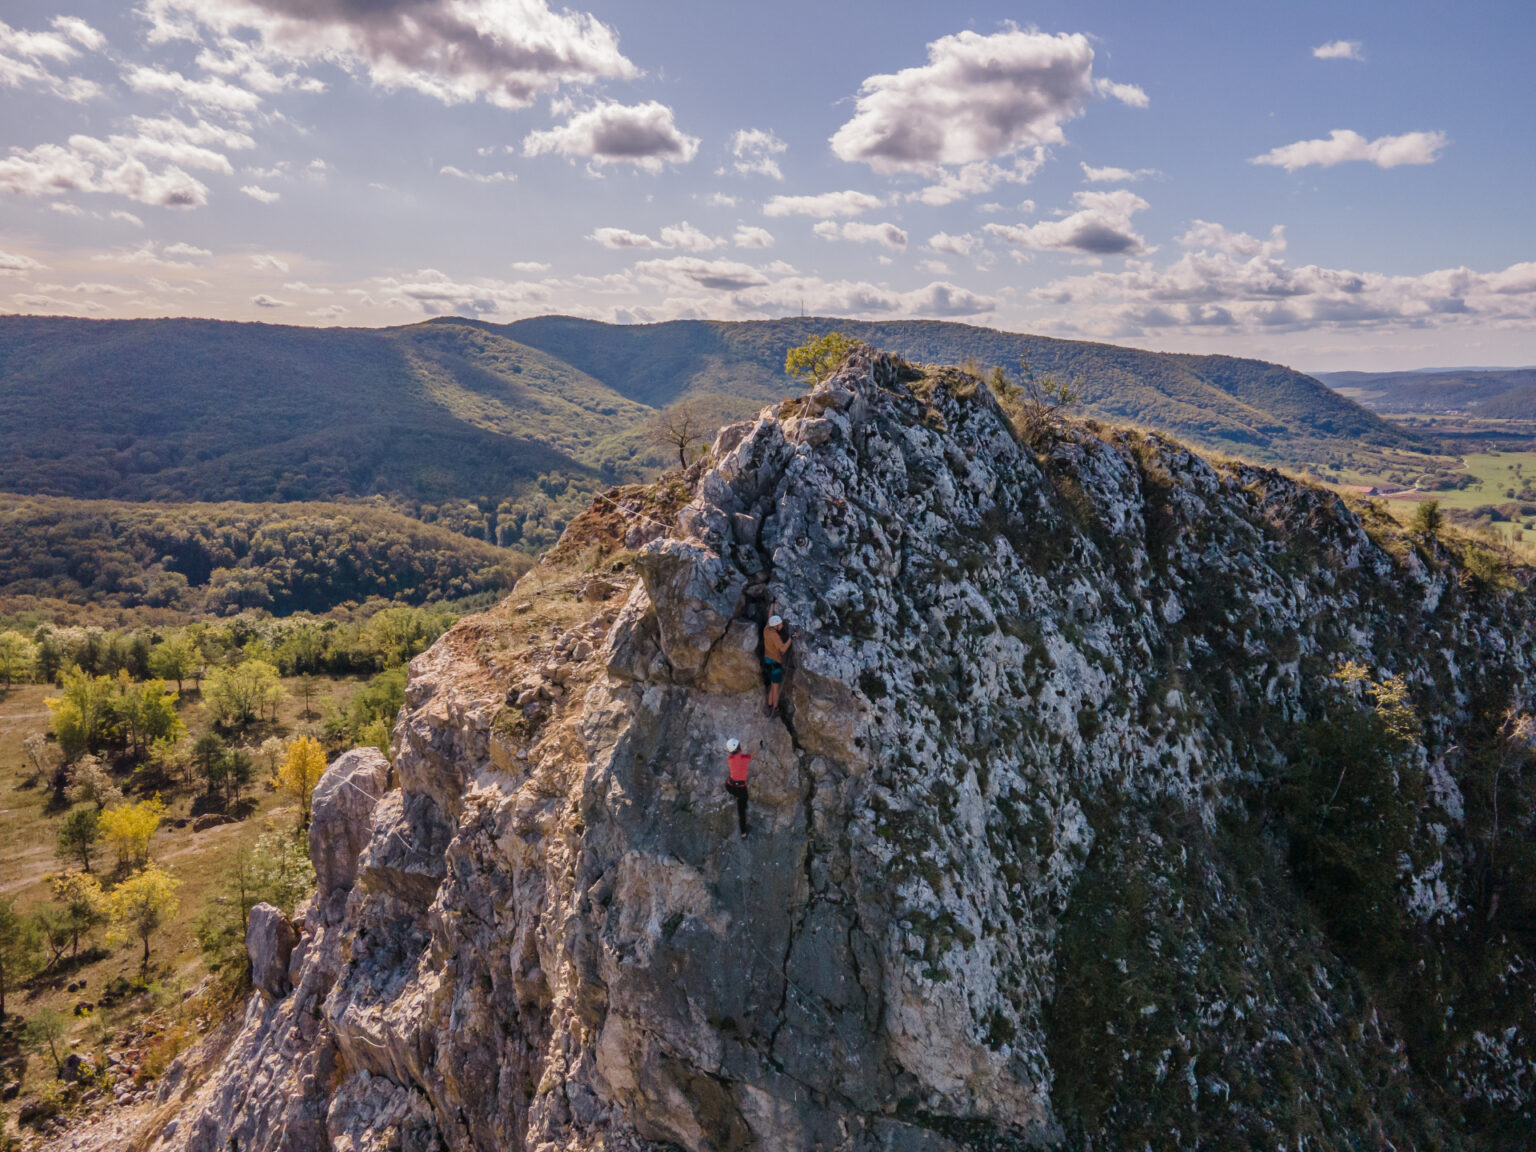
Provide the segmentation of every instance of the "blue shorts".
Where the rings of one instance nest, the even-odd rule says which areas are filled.
[[[783,666],[779,662],[765,658],[763,662],[770,684],[781,684],[783,679]]]

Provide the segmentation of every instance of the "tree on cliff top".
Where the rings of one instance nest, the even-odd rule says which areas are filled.
[[[803,345],[790,349],[786,356],[785,373],[814,387],[829,377],[847,355],[856,347],[862,346],[863,342],[834,331],[812,339]]]

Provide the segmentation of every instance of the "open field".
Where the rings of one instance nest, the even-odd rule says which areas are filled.
[[[193,832],[192,813],[200,787],[183,785],[161,792],[167,806],[166,821],[152,843],[152,858],[182,880],[179,912],[154,940],[148,981],[140,982],[140,943],[135,941],[104,947],[104,930],[97,929],[76,960],[64,959],[54,971],[7,995],[7,1011],[30,1019],[47,1007],[67,1015],[66,1048],[84,1054],[143,1047],[143,1023],[150,1016],[169,1023],[187,1013],[185,1042],[196,1037],[198,1019],[211,1025],[217,1016],[182,999],[208,975],[196,935],[197,922],[220,901],[232,857],[268,829],[293,830],[298,818],[288,798],[269,788],[265,766],[258,764],[248,795],[255,808],[241,821]],[[33,783],[22,741],[31,733],[48,731],[47,697],[58,694],[54,686],[26,684],[0,694],[0,864],[0,897],[14,899],[18,911],[29,912],[50,900],[46,876],[64,870],[56,850],[58,828],[73,805],[51,806],[52,791],[46,782]],[[254,724],[239,743],[251,747],[269,736],[293,736],[305,725],[302,679],[283,680],[288,696],[278,707],[276,720]],[[363,679],[311,678],[311,722],[333,709],[345,711]],[[31,1055],[19,1098],[35,1095],[55,1080],[52,1062],[46,1051]],[[209,717],[190,684],[177,707],[192,739],[212,729]],[[105,989],[116,981],[133,987],[114,1004],[74,1016],[78,1004],[97,1005]],[[131,775],[116,776],[129,802],[145,798]],[[108,876],[113,864],[109,850],[102,850],[95,871]]]

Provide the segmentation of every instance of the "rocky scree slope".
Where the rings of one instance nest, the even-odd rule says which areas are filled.
[[[1026,444],[976,379],[860,350],[818,390],[722,432],[704,462],[654,488],[616,489],[597,502],[500,608],[462,622],[413,664],[394,768],[364,749],[334,763],[317,793],[311,845],[321,886],[293,934],[279,916],[252,917],[257,990],[230,1059],[155,1146],[164,1149],[726,1150],[755,1148],[908,1152],[1008,1148],[1495,1148],[1532,1138],[1533,840],[1526,784],[1533,640],[1524,573],[1473,565],[1436,540],[1413,542],[1320,491],[1258,468],[1212,464],[1162,439],[1075,427]],[[796,635],[785,720],[763,717],[756,631],[771,602]],[[750,839],[737,839],[722,746],[733,735],[753,752]]]

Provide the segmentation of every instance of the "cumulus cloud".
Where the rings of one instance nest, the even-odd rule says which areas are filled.
[[[254,254],[250,257],[252,266],[255,270],[285,274],[290,271],[290,263],[270,254]]]
[[[1311,53],[1315,58],[1328,60],[1343,59],[1360,61],[1364,60],[1361,41],[1336,40],[1313,48]]]
[[[510,266],[512,270],[527,274],[537,274],[549,271],[551,267],[548,263],[529,261],[515,261]]]
[[[278,308],[291,306],[291,302],[279,299],[266,294],[259,294],[252,297],[250,302],[255,305],[262,308]]]
[[[112,210],[109,215],[111,219],[122,221],[136,227],[143,228],[144,224],[143,220],[133,213],[122,210]]]
[[[485,184],[490,184],[511,182],[517,179],[516,174],[500,171],[485,173],[467,171],[451,165],[446,165],[440,168],[440,174],[467,181]]]
[[[176,257],[184,257],[199,259],[211,257],[212,251],[183,242],[177,242],[165,247],[162,251],[166,255]],[[286,271],[286,266],[282,270]]]
[[[406,278],[384,278],[379,280],[389,305],[410,308],[428,315],[460,314],[477,315],[513,314],[538,306],[548,299],[548,290],[541,285],[524,281],[510,282],[493,279],[460,282],[435,269],[423,269]],[[359,302],[372,303],[365,294]]]
[[[734,160],[733,167],[735,172],[745,175],[757,174],[769,177],[775,180],[783,180],[783,174],[775,158],[787,151],[787,144],[776,136],[772,131],[760,129],[741,129],[732,136],[731,147]]]
[[[124,79],[135,92],[176,96],[191,105],[213,108],[232,113],[250,113],[260,107],[261,99],[257,94],[218,78],[198,79],[188,78],[180,73],[134,64],[125,70]]]
[[[1010,225],[986,224],[984,229],[1019,249],[1072,251],[1094,256],[1139,254],[1146,251],[1145,240],[1135,232],[1130,216],[1149,207],[1146,201],[1126,189],[1106,192],[1077,192],[1072,199],[1077,210],[1058,219],[1031,225]]]
[[[58,16],[50,23],[53,31],[39,32],[16,29],[0,20],[0,86],[17,88],[32,85],[49,89],[57,96],[75,102],[83,102],[100,95],[101,88],[93,82],[79,77],[60,78],[50,69],[49,64],[66,64],[79,56],[81,47],[94,52],[105,46],[105,36],[78,17]]]
[[[845,190],[814,195],[790,196],[775,196],[764,206],[763,213],[771,217],[803,215],[821,219],[829,219],[837,217],[855,216],[882,205],[883,201],[879,197],[852,190]]]
[[[308,315],[319,319],[335,321],[340,319],[347,314],[349,310],[341,304],[331,304],[307,311]]]
[[[723,244],[723,240],[710,236],[684,220],[681,224],[667,226],[661,229],[659,239],[647,235],[613,227],[595,228],[589,237],[609,249],[679,249],[689,251],[700,251],[712,249]]]
[[[1063,324],[1103,335],[1127,336],[1165,329],[1199,326],[1249,332],[1319,329],[1344,330],[1473,326],[1529,326],[1536,318],[1536,263],[1517,264],[1495,273],[1481,273],[1462,267],[1400,277],[1284,262],[1284,234],[1277,229],[1266,240],[1199,220],[1179,241],[1187,250],[1171,264],[1158,266],[1147,260],[1129,260],[1123,270],[1064,278],[1031,293],[1035,301],[1061,307]]]
[[[983,243],[980,238],[970,233],[957,236],[941,232],[930,237],[926,246],[933,251],[953,254],[962,257],[968,257],[981,249]]]
[[[137,116],[130,118],[132,133],[113,134],[104,140],[81,134],[70,137],[66,145],[44,144],[32,149],[12,148],[10,157],[0,162],[0,189],[24,196],[53,196],[75,191],[118,195],[151,205],[167,207],[199,207],[207,202],[207,187],[186,172],[190,168],[231,174],[234,169],[224,151],[254,148],[253,139],[239,130],[209,124],[205,119],[190,123],[174,117],[149,118]]]
[[[718,291],[732,292],[769,283],[768,278],[759,270],[745,263],[723,260],[707,260],[695,257],[674,257],[644,261],[635,265],[634,271],[639,276],[676,284]]]
[[[1405,165],[1423,165],[1436,162],[1439,152],[1449,141],[1441,131],[1418,131],[1396,136],[1383,136],[1371,141],[1353,130],[1333,130],[1328,139],[1305,140],[1273,149],[1269,152],[1250,159],[1250,164],[1278,166],[1290,171],[1309,166],[1331,167],[1341,163],[1357,161],[1372,163],[1384,169]]]
[[[910,198],[934,206],[941,206],[991,191],[1001,182],[1027,183],[1044,163],[1047,154],[1043,147],[1036,147],[1030,154],[1015,157],[1013,166],[1009,168],[987,162],[977,162],[954,169],[943,169],[934,183],[913,194]]]
[[[154,171],[130,151],[92,137],[78,135],[70,138],[68,147],[47,143],[31,149],[12,148],[10,157],[0,161],[0,191],[31,197],[53,196],[75,191],[118,195],[149,205],[176,208],[194,208],[207,204],[207,187],[175,164]]]
[[[245,185],[240,188],[242,193],[264,204],[271,204],[281,199],[281,193],[265,189],[257,185]]]
[[[870,224],[856,221],[840,222],[828,220],[816,224],[813,230],[816,235],[828,240],[846,240],[858,243],[876,243],[897,251],[905,251],[908,243],[908,233],[891,223]]]
[[[1118,83],[1104,78],[1094,79],[1094,91],[1102,97],[1115,99],[1135,108],[1147,108],[1150,103],[1147,93],[1137,85]]]
[[[572,115],[566,123],[551,129],[532,132],[523,140],[523,153],[529,156],[551,153],[588,158],[596,165],[627,163],[651,172],[658,172],[668,163],[678,164],[690,162],[698,152],[699,140],[681,132],[674,124],[672,108],[653,101],[632,106],[607,101]]]
[[[325,287],[311,285],[302,281],[285,282],[283,286],[285,290],[315,295],[334,295],[333,290]]]
[[[619,50],[616,33],[588,13],[553,11],[544,0],[455,0],[451,3],[424,3],[420,0],[162,0],[148,0],[144,6],[155,40],[201,40],[210,32],[227,44],[249,41],[266,60],[288,63],[332,60],[366,71],[373,83],[387,89],[410,88],[451,105],[481,99],[501,108],[521,108],[564,84],[583,84],[605,78],[630,78],[638,71]]]
[[[26,255],[0,251],[0,275],[12,275],[23,274],[44,269],[45,265]]]
[[[929,43],[927,64],[867,78],[861,87],[854,114],[830,139],[834,152],[845,161],[866,163],[880,173],[914,172],[933,177],[946,167],[959,169],[1032,150],[1028,164],[1039,165],[1044,147],[1064,141],[1063,124],[1079,115],[1095,91],[1141,107],[1148,102],[1140,88],[1093,78],[1094,51],[1087,37],[1080,34],[1048,34],[1011,28],[989,36],[967,31]],[[965,194],[968,184],[983,192],[997,183],[1007,168],[973,170],[947,189],[942,182],[927,200],[941,204]],[[1017,169],[1025,180],[1033,169]]]
[[[1085,177],[1090,182],[1098,183],[1105,182],[1133,182],[1146,177],[1154,177],[1161,174],[1157,169],[1145,168],[1132,170],[1114,166],[1094,167],[1084,162],[1080,164]]]
[[[732,242],[735,247],[751,249],[764,249],[774,246],[775,238],[772,233],[761,227],[746,225],[739,225],[733,235]]]

